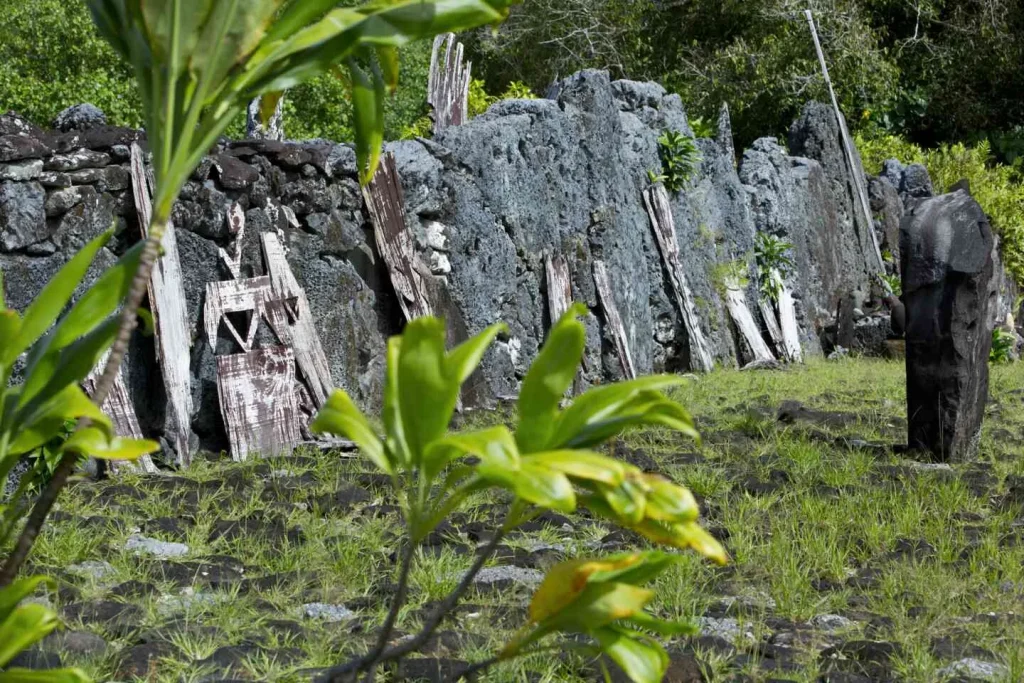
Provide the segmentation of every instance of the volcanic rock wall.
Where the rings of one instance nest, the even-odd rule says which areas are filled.
[[[464,398],[472,405],[514,395],[551,322],[546,297],[545,256],[562,255],[569,264],[574,298],[589,306],[586,383],[603,382],[623,374],[594,286],[593,261],[605,262],[638,373],[689,370],[686,332],[642,202],[648,171],[660,169],[657,139],[666,128],[692,134],[682,102],[656,84],[609,80],[605,72],[587,71],[556,84],[546,99],[501,101],[483,115],[434,139],[391,144],[405,193],[407,223],[424,266],[431,273],[433,294],[457,341],[501,319],[511,330],[486,357]],[[242,247],[242,278],[263,274],[258,234],[273,230],[282,237],[294,273],[307,293],[335,382],[371,410],[380,402],[386,338],[402,329],[401,310],[376,245],[357,180],[352,148],[320,140],[299,143],[224,141],[191,178],[174,210],[193,344],[194,433],[204,449],[226,446],[216,396],[214,352],[201,333],[206,282],[231,278],[218,250]],[[820,353],[819,332],[829,321],[839,298],[855,290],[868,294],[874,258],[870,230],[857,215],[851,176],[841,152],[838,126],[826,107],[812,103],[790,133],[790,155],[775,139],[759,139],[737,164],[727,111],[722,111],[717,138],[697,141],[703,157],[693,180],[671,201],[682,259],[712,353],[723,366],[747,362],[723,303],[721,278],[725,268],[748,273],[747,297],[756,316],[757,289],[752,247],[757,230],[781,235],[793,243],[797,268],[792,280],[806,354]],[[94,270],[110,263],[140,235],[130,187],[128,144],[145,138],[137,131],[93,125],[82,130],[42,131],[9,114],[0,119],[0,258],[9,305],[22,309],[76,249],[114,223],[118,234]],[[162,388],[150,340],[136,339],[127,372],[145,432],[159,434],[163,428]],[[236,246],[226,216],[235,203],[245,212],[246,233]]]

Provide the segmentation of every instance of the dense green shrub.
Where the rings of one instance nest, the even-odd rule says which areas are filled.
[[[48,126],[60,111],[75,104],[89,102],[103,110],[112,124],[137,127],[142,125],[142,110],[130,69],[98,35],[84,3],[77,0],[25,0],[5,8],[0,35],[0,111],[16,111],[41,126]],[[345,84],[333,76],[324,75],[291,89],[285,99],[285,133],[292,139],[323,138],[342,141],[353,140],[351,104]],[[386,101],[386,139],[397,139],[405,128],[426,112],[426,89],[431,47],[428,41],[403,47],[399,89]],[[232,137],[243,137],[245,125],[244,118],[238,118],[226,132]],[[354,5],[356,0],[345,0],[339,5]]]
[[[130,70],[97,33],[84,3],[77,0],[23,0],[5,3],[0,31],[0,111],[14,110],[41,125],[48,126],[57,113],[66,107],[85,102],[93,103],[104,111],[112,122],[133,126],[142,125],[141,107]]]
[[[1006,267],[1018,283],[1024,284],[1024,179],[1017,168],[995,163],[989,143],[985,140],[971,147],[960,143],[941,146],[935,149],[924,149],[899,137],[889,135],[863,136],[856,138],[867,173],[877,173],[886,159],[895,158],[904,163],[921,163],[928,167],[936,192],[943,192],[963,178],[969,181],[972,194],[990,217],[994,229],[1001,238],[1002,252]]]

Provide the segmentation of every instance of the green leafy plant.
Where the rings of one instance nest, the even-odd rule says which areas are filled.
[[[32,577],[16,581],[0,590],[0,683],[30,683],[35,681],[49,683],[86,683],[90,679],[79,669],[68,669],[37,671],[19,668],[5,668],[15,657],[43,639],[58,626],[59,621],[52,609],[39,604],[19,604],[49,580],[42,577]]]
[[[632,427],[657,424],[696,438],[692,419],[684,409],[660,392],[686,380],[673,376],[656,376],[600,387],[577,398],[566,408],[559,407],[574,379],[585,349],[585,328],[577,318],[586,310],[577,304],[557,323],[522,384],[515,430],[500,426],[469,432],[448,432],[460,390],[504,325],[495,326],[446,353],[444,323],[431,317],[411,321],[402,336],[388,342],[382,437],[344,391],[337,389],[314,421],[313,431],[349,437],[375,466],[389,476],[400,501],[408,539],[399,570],[396,596],[372,651],[333,670],[331,680],[345,680],[345,676],[372,671],[381,663],[404,657],[422,645],[454,607],[504,536],[545,509],[569,513],[582,506],[597,516],[638,532],[655,543],[694,550],[721,563],[728,559],[719,543],[698,525],[698,504],[687,489],[593,450],[607,440]],[[652,552],[559,564],[548,575],[535,595],[528,622],[512,643],[490,659],[473,666],[473,672],[545,649],[541,641],[553,633],[580,633],[593,638],[586,651],[607,653],[636,682],[660,681],[667,663],[663,650],[644,632],[675,633],[687,626],[662,622],[643,610],[654,594],[642,587],[675,561],[678,556]],[[428,618],[421,632],[398,645],[387,646],[407,596],[408,580],[417,546],[473,493],[502,488],[515,496],[506,518],[457,587]]]
[[[990,362],[995,363],[1007,363],[1012,361],[1017,342],[1017,338],[1015,334],[1001,327],[997,327],[993,330],[992,339],[992,346],[990,352]]]
[[[784,280],[795,266],[789,254],[792,248],[791,243],[768,233],[758,232],[755,239],[755,256],[758,268],[759,289],[764,297],[773,303],[777,303],[784,285]]]
[[[690,124],[695,136],[700,139],[715,138],[717,131],[715,125],[709,120],[702,117],[696,117],[689,120]]]
[[[902,293],[902,281],[899,275],[893,274],[884,274],[879,276],[885,286],[894,296],[899,297]]]
[[[969,181],[972,195],[984,209],[1001,241],[1001,249],[1006,267],[1018,284],[1024,284],[1024,182],[1018,168],[995,163],[989,143],[983,141],[974,146],[960,144],[942,145],[935,149],[924,149],[900,137],[889,135],[863,135],[856,138],[867,172],[878,172],[885,160],[895,158],[904,163],[920,163],[926,166],[937,192],[941,192],[963,178]]]
[[[743,289],[749,284],[748,263],[743,259],[735,259],[728,261],[715,263],[711,268],[710,279],[718,294],[724,297],[727,291],[731,289]]]
[[[355,143],[361,182],[368,182],[378,164],[383,136],[385,89],[396,86],[399,73],[398,48],[416,39],[501,21],[515,0],[385,0],[356,8],[336,7],[336,0],[152,0],[86,0],[99,32],[135,73],[156,181],[149,236],[130,252],[137,268],[112,270],[101,278],[106,290],[116,289],[121,298],[113,301],[111,311],[123,300],[119,320],[103,325],[103,337],[76,342],[93,344],[67,364],[97,362],[108,346],[111,350],[96,386],[97,403],[101,405],[120,368],[175,200],[189,175],[233,121],[237,120],[253,98],[262,96],[262,116],[269,119],[283,91],[322,74],[340,72],[340,64],[346,65],[354,112]],[[4,403],[6,432],[0,430],[0,440],[16,432],[18,440],[0,445],[0,456],[31,440],[32,450],[49,441],[52,431],[29,438],[20,434],[34,425],[28,418],[55,420],[90,418],[92,423],[80,422],[45,490],[40,495],[0,575],[0,586],[11,582],[28,555],[45,518],[83,450],[109,448],[101,411],[85,407],[84,394],[68,388],[70,407],[37,415],[18,412],[39,393],[36,385],[27,383],[19,400]],[[48,319],[38,328],[43,316],[25,315],[34,324],[27,328],[15,317],[7,334],[39,335],[46,331],[86,272],[77,270],[58,284],[64,298],[41,295]],[[28,380],[50,387],[59,358],[42,367]],[[52,358],[46,352],[65,348],[45,343],[36,361]],[[102,243],[83,253],[86,267]],[[12,358],[24,351],[17,336]],[[67,347],[75,340],[58,337]],[[74,330],[83,322],[75,317]]]
[[[667,130],[658,138],[659,154],[662,165],[662,170],[659,178],[670,192],[677,193],[682,190],[695,173],[702,157],[694,139],[689,137],[678,131]]]

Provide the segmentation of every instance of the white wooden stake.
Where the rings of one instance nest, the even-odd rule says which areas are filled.
[[[871,237],[880,272],[885,275],[885,266],[873,227],[874,223],[863,178],[857,167],[853,145],[832,84],[823,50],[821,45],[812,11],[808,9],[805,13],[809,24],[819,61],[837,119],[850,171],[853,178],[858,201]],[[888,291],[888,286],[883,280],[883,285]]]

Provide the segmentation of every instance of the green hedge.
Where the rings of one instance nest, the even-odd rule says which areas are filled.
[[[0,31],[0,111],[14,111],[47,128],[59,112],[72,105],[89,102],[104,110],[111,124],[135,127],[142,126],[141,107],[130,71],[96,32],[85,3],[80,0],[19,0],[4,8]],[[285,132],[292,139],[324,138],[342,141],[351,139],[351,108],[344,85],[328,75],[291,90],[286,97]],[[430,43],[420,42],[403,49],[400,88],[387,102],[387,137],[394,140],[426,111],[425,97],[430,55]],[[239,120],[228,131],[230,136],[239,137],[244,134],[244,120]]]
[[[870,137],[858,135],[857,142],[867,173],[878,173],[885,159],[895,158],[906,164],[921,163],[927,167],[937,192],[943,192],[964,177],[969,181],[972,194],[990,217],[994,229],[1002,239],[1002,251],[1006,267],[1020,285],[1024,285],[1024,181],[1018,168],[994,163],[989,143],[984,141],[972,147],[962,144],[943,145],[935,149],[924,149],[897,136],[880,135]]]

